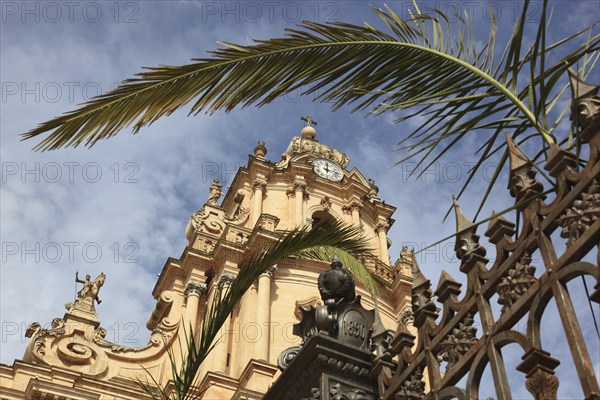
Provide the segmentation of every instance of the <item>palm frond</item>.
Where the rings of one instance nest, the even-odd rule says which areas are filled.
[[[93,99],[78,109],[44,123],[22,136],[27,139],[49,134],[34,147],[39,151],[81,145],[92,146],[100,140],[110,138],[133,123],[133,132],[191,103],[190,115],[253,105],[262,106],[298,88],[304,88],[304,95],[317,94],[317,101],[333,103],[333,109],[353,104],[354,110],[367,110],[375,114],[411,108],[415,111],[396,120],[401,123],[415,116],[428,116],[427,120],[399,141],[408,144],[408,153],[402,161],[419,157],[416,170],[424,171],[471,133],[485,136],[485,151],[478,155],[473,170],[461,189],[461,194],[472,181],[472,177],[495,152],[490,150],[503,143],[501,132],[509,129],[514,140],[529,130],[536,135],[526,135],[527,140],[538,140],[544,155],[555,139],[551,134],[564,114],[559,115],[555,121],[548,121],[549,113],[565,91],[562,83],[569,66],[583,63],[584,74],[590,59],[596,60],[600,44],[600,34],[593,34],[593,24],[546,46],[547,4],[544,0],[533,43],[527,46],[524,42],[529,1],[525,1],[519,18],[498,62],[494,61],[497,35],[495,17],[491,19],[489,36],[482,45],[477,45],[471,18],[459,16],[453,25],[441,10],[433,10],[431,15],[422,14],[415,2],[411,20],[403,20],[387,6],[383,9],[373,8],[385,26],[383,30],[367,24],[361,26],[340,22],[327,24],[304,22],[295,29],[288,29],[284,38],[257,41],[251,46],[222,43],[225,47],[211,52],[211,58],[194,59],[192,64],[149,68],[110,92]],[[578,44],[573,41],[585,35],[587,39]],[[495,178],[490,181],[486,193],[496,182]],[[518,84],[526,78],[527,84]]]
[[[309,87],[305,94],[318,92],[320,101],[333,102],[333,109],[360,101],[354,110],[374,108],[379,112],[419,105],[422,98],[452,100],[465,107],[482,99],[469,97],[477,93],[485,93],[486,102],[493,104],[508,104],[547,140],[551,139],[535,114],[523,102],[516,90],[518,76],[525,64],[532,63],[548,52],[540,51],[527,52],[526,59],[520,58],[524,22],[522,17],[508,43],[508,54],[504,67],[493,72],[493,57],[496,35],[493,21],[488,41],[478,53],[471,22],[461,18],[454,30],[441,10],[436,10],[434,16],[414,14],[413,26],[386,7],[374,10],[391,32],[387,33],[369,25],[359,26],[343,23],[324,24],[305,22],[297,29],[289,29],[287,37],[263,41],[251,46],[222,43],[226,47],[213,51],[210,58],[194,59],[195,63],[179,66],[158,66],[125,81],[114,90],[91,100],[80,108],[45,123],[25,134],[24,138],[32,138],[53,131],[34,148],[45,150],[84,144],[90,147],[100,140],[112,137],[132,123],[134,132],[193,101],[190,115],[204,111],[231,110],[237,106],[264,105],[297,88]],[[561,70],[598,48],[599,36],[594,36],[586,47],[580,47],[556,64]],[[442,124],[446,117],[442,113],[431,121],[440,127],[435,130],[440,136],[448,126]],[[542,18],[538,35],[543,35],[546,18]],[[465,113],[464,117],[478,120],[476,113]],[[439,106],[447,112],[453,105]],[[579,34],[575,34],[562,42],[567,43]]]

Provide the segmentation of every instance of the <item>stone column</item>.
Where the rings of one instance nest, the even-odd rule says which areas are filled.
[[[252,226],[254,226],[262,213],[263,197],[266,192],[266,187],[267,181],[263,175],[258,174],[253,183],[253,190],[252,217]]]
[[[231,325],[231,316],[228,316],[220,332],[220,339],[213,352],[215,352],[215,359],[214,366],[215,370],[225,373],[228,366],[227,364],[228,358],[230,337],[229,337]],[[236,277],[235,275],[227,272],[223,272],[220,277],[217,283],[218,292],[214,294],[223,297],[224,295],[231,284]]]
[[[387,238],[386,233],[389,227],[389,224],[385,222],[381,222],[376,225],[375,231],[378,237],[379,241],[379,246],[380,260],[389,266],[389,256],[387,244]]]
[[[344,220],[347,224],[351,224],[352,222],[352,209],[350,205],[348,204],[346,204],[342,206],[342,209]]]
[[[261,336],[255,345],[255,358],[259,360],[269,361],[270,333],[270,323],[271,281],[278,266],[273,266],[264,273],[259,276],[258,283],[257,309],[256,322],[261,331]]]
[[[184,291],[186,298],[186,308],[184,318],[184,328],[185,328],[187,333],[192,335],[196,332],[197,326],[196,327],[199,302],[200,296],[207,294],[207,285],[201,282],[190,280],[187,284]],[[187,330],[191,327],[192,331],[190,333]]]
[[[200,296],[207,294],[207,284],[197,281],[189,280],[184,289],[184,294],[186,299],[185,308],[182,317],[182,324],[178,334],[178,339],[176,345],[178,345],[180,349],[174,351],[173,357],[174,355],[175,362],[178,366],[182,366],[182,360],[187,352],[187,338],[189,338],[195,334],[197,330],[197,318],[199,310]]]
[[[296,220],[295,215],[295,193],[293,184],[290,184],[287,189],[286,193],[288,200],[288,223],[290,228],[292,228],[295,223]]]
[[[295,226],[302,226],[305,224],[304,207],[304,200],[309,198],[308,197],[307,187],[306,183],[302,177],[296,177],[294,182],[295,204]]]

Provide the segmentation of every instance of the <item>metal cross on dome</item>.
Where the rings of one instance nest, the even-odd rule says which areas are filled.
[[[306,117],[301,117],[301,120],[305,122],[306,124],[306,126],[317,125],[317,121],[313,120],[312,117],[307,115]]]

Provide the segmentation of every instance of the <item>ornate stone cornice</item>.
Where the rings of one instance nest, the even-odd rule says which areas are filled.
[[[348,156],[337,150],[320,143],[313,138],[308,136],[314,136],[314,129],[305,127],[303,131],[303,137],[294,136],[287,149],[283,154],[278,164],[275,166],[280,169],[287,167],[292,159],[297,156],[303,154],[308,154],[314,157],[320,157],[328,159],[338,164],[341,168],[345,168],[349,162]]]
[[[184,295],[187,297],[194,295],[199,297],[207,294],[207,285],[204,283],[197,281],[190,280],[186,285],[185,289],[184,290]]]

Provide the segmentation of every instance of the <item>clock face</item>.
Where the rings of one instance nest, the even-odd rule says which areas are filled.
[[[338,165],[331,161],[327,159],[321,158],[315,158],[312,162],[314,172],[318,175],[326,179],[336,182],[342,181],[344,175],[342,169]]]

